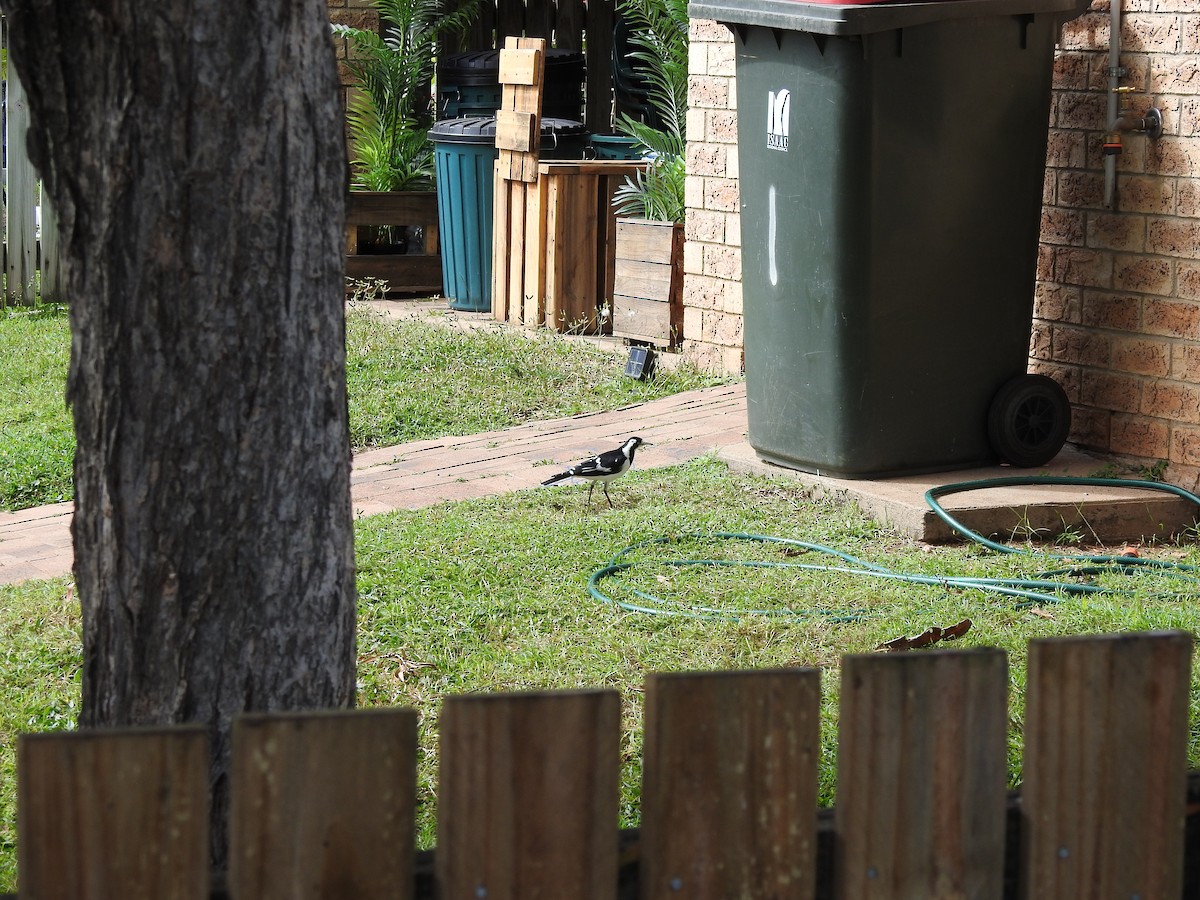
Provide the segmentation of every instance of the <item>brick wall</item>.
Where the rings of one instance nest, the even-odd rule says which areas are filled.
[[[379,16],[370,0],[327,0],[331,23],[366,29],[379,29]],[[348,42],[344,39],[335,39],[335,43],[340,80],[343,87],[343,101],[349,92],[351,79],[345,65],[348,52]]]
[[[1059,379],[1074,403],[1071,441],[1139,468],[1168,461],[1167,480],[1195,490],[1200,483],[1200,9],[1195,0],[1124,0],[1122,64],[1129,72],[1122,83],[1147,93],[1133,97],[1132,108],[1140,113],[1151,102],[1165,112],[1165,135],[1155,143],[1140,135],[1126,135],[1118,163],[1119,209],[1105,209],[1102,146],[1106,123],[1109,12],[1106,0],[1095,0],[1092,10],[1066,27],[1056,64],[1030,367]],[[685,353],[707,368],[735,372],[740,364],[741,321],[735,89],[732,37],[726,28],[709,21],[692,21],[688,135],[688,204],[685,270]]]

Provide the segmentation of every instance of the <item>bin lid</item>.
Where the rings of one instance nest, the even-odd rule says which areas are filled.
[[[853,35],[892,30],[951,19],[1033,14],[1051,14],[1066,21],[1083,13],[1088,8],[1089,0],[920,0],[916,2],[874,2],[845,3],[805,2],[801,0],[690,0],[688,10],[690,17],[715,20],[730,25],[747,25],[831,35]]]
[[[492,116],[469,116],[438,121],[429,131],[431,141],[443,143],[481,144],[494,144],[496,132],[496,118]],[[584,138],[588,133],[586,127],[582,122],[554,117],[545,117],[540,120],[541,146],[552,145],[562,138]]]
[[[451,84],[473,85],[498,83],[500,51],[492,49],[448,55],[440,59],[438,65],[439,80]],[[581,78],[585,68],[585,56],[583,52],[564,49],[552,48],[545,51],[545,66],[557,73],[570,78],[576,68]]]

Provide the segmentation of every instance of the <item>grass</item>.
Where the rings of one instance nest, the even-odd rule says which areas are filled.
[[[350,414],[350,439],[355,449],[386,446],[414,440],[495,430],[528,421],[610,409],[719,382],[687,365],[642,383],[624,376],[624,358],[591,345],[564,341],[546,332],[526,332],[509,328],[486,328],[470,333],[422,319],[389,320],[361,305],[347,314],[347,384]],[[64,398],[70,339],[66,310],[60,307],[42,306],[30,311],[0,311],[0,383],[17,388],[0,408],[0,509],[12,510],[71,499],[74,435]]]
[[[641,684],[647,672],[782,666],[823,667],[822,803],[833,802],[839,659],[844,653],[869,651],[884,640],[970,617],[975,625],[957,647],[997,646],[1011,653],[1011,782],[1018,783],[1026,641],[1032,638],[1068,634],[1176,628],[1200,634],[1194,584],[1182,599],[1156,596],[1157,587],[1138,583],[1130,595],[1068,600],[1032,613],[1003,598],[958,590],[785,570],[647,568],[630,582],[676,602],[722,605],[731,615],[748,604],[761,608],[860,612],[861,618],[838,622],[824,616],[664,617],[629,612],[588,597],[587,577],[623,548],[647,539],[688,533],[745,532],[783,536],[832,547],[895,570],[940,575],[1027,576],[1046,564],[963,545],[930,550],[870,520],[851,506],[813,500],[795,483],[729,474],[721,463],[707,459],[676,468],[633,472],[611,489],[617,508],[584,513],[582,486],[549,488],[366,518],[356,524],[359,607],[359,701],[362,706],[403,705],[420,711],[419,841],[428,847],[435,837],[436,722],[442,696],[457,692],[606,686],[620,691],[623,705],[622,815],[625,825],[637,822],[641,743]],[[6,786],[0,811],[0,891],[11,874],[13,733],[72,724],[78,671],[78,611],[65,580],[0,589],[0,624],[6,637],[2,668],[0,781]],[[754,543],[701,541],[646,549],[639,558],[713,556],[815,562]],[[1200,564],[1197,547],[1160,546],[1148,552]],[[1189,764],[1200,767],[1200,737],[1192,738]],[[604,588],[629,597],[618,583],[604,582]],[[1200,690],[1193,688],[1193,711],[1200,707]]]
[[[0,509],[15,509],[58,502],[72,497],[73,426],[65,401],[65,386],[70,344],[70,333],[65,307],[45,305],[27,309],[0,309],[0,384],[5,385],[5,400],[0,406]]]

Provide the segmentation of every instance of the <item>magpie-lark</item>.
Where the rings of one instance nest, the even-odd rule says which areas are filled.
[[[544,481],[542,485],[549,485],[573,477],[581,478],[589,482],[589,490],[587,508],[590,509],[590,502],[595,483],[600,482],[611,509],[613,505],[607,491],[607,482],[622,475],[629,470],[632,465],[636,449],[647,442],[636,436],[628,439],[617,449],[603,452],[589,459],[582,461],[562,472]]]

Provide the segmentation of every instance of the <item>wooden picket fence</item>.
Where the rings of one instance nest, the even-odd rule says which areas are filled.
[[[446,697],[440,719],[437,849],[413,853],[417,715],[406,709],[244,716],[234,725],[228,893],[231,898],[456,898],[581,900],[707,898],[989,898],[1179,900],[1184,892],[1191,635],[1179,632],[1033,640],[1028,655],[1022,792],[1007,792],[1009,670],[1005,652],[988,649],[852,655],[842,659],[835,809],[817,811],[822,686],[817,669],[654,674],[645,683],[643,782],[639,829],[617,838],[621,744],[620,696],[612,689]],[[28,734],[18,743],[19,875],[22,898],[208,899],[208,747],[202,729]]]
[[[3,284],[0,288],[0,308],[9,305],[31,305],[39,295],[46,301],[62,300],[63,279],[58,248],[58,229],[52,211],[42,195],[40,184],[26,150],[26,137],[29,126],[29,113],[26,95],[8,53],[7,25],[0,16],[0,49],[4,58],[3,77],[0,82],[3,146]]]

